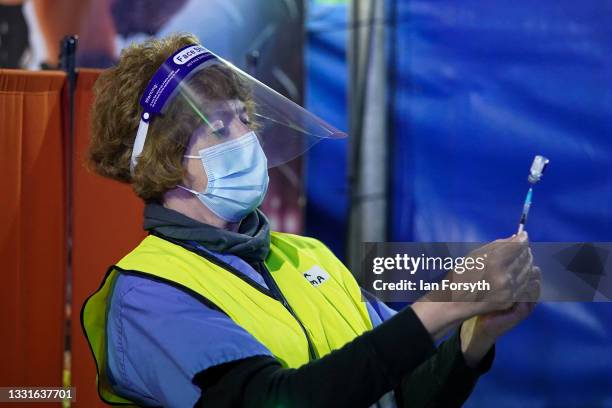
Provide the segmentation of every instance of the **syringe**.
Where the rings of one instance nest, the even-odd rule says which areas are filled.
[[[517,234],[520,234],[524,230],[527,219],[532,201],[533,191],[533,187],[541,178],[546,167],[549,163],[549,159],[545,157],[540,155],[536,155],[531,166],[529,175],[528,180],[531,185],[527,193],[524,203],[522,213],[520,218],[518,230]]]

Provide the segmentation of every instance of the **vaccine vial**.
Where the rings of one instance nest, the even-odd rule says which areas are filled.
[[[534,159],[530,169],[530,173],[528,177],[528,181],[532,184],[534,184],[538,182],[542,176],[546,167],[549,163],[549,159],[545,157],[540,155],[536,155]]]

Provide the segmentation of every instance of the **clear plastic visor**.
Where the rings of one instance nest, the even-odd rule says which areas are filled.
[[[252,131],[256,134],[267,158],[268,167],[278,166],[299,156],[322,139],[346,137],[346,134],[333,127],[295,103],[226,61],[217,57],[192,73],[189,78],[183,80],[168,105],[182,99],[188,111],[180,115],[186,114],[196,120],[185,155],[197,155],[199,151],[243,136]],[[176,126],[184,126],[183,122]]]

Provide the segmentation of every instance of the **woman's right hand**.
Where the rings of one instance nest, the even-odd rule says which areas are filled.
[[[465,257],[475,258],[484,257],[484,268],[480,269],[473,267],[462,272],[452,271],[444,278],[457,284],[472,284],[485,281],[490,287],[473,291],[465,290],[458,290],[432,291],[411,306],[414,311],[419,317],[429,332],[436,339],[442,337],[445,333],[465,320],[477,315],[508,309],[529,290],[529,279],[533,258],[529,247],[527,233],[523,233],[509,238],[496,240],[473,251]]]
[[[496,240],[471,252],[467,257],[484,259],[484,268],[480,269],[473,267],[462,272],[452,271],[447,278],[453,282],[465,284],[484,282],[488,283],[490,288],[475,291],[457,290],[451,292],[449,299],[454,302],[461,302],[466,304],[457,306],[464,309],[467,317],[490,312],[505,310],[511,307],[516,301],[520,300],[528,285],[530,272],[533,266],[533,259],[529,244],[527,233],[523,232],[509,238]],[[447,292],[444,296],[449,296]]]

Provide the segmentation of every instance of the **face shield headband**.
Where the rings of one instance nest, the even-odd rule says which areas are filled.
[[[156,72],[146,88],[140,100],[140,105],[144,108],[140,121],[131,156],[130,170],[133,175],[139,157],[143,150],[147,135],[150,121],[156,116],[161,114],[166,105],[178,91],[181,82],[186,80],[205,64],[217,62],[218,57],[199,44],[193,44],[181,48],[169,57]]]

